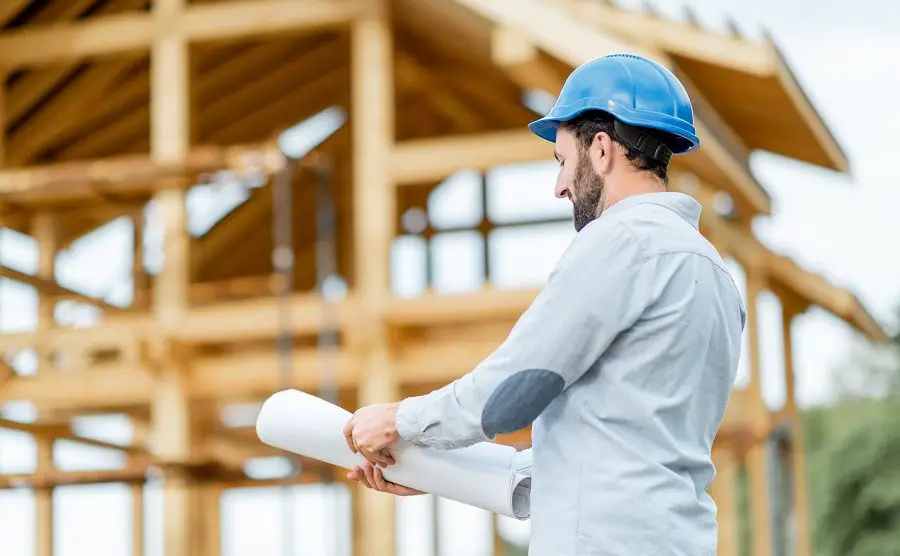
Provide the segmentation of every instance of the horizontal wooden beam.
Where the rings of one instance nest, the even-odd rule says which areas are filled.
[[[331,361],[315,348],[297,348],[286,362],[274,350],[264,348],[223,355],[199,357],[193,360],[186,388],[188,396],[194,401],[260,400],[280,389],[292,387],[315,392],[331,380],[340,388],[356,388],[366,371],[358,358],[350,351],[339,351]],[[15,377],[0,393],[0,400],[28,400],[42,410],[66,411],[89,408],[108,409],[150,404],[155,380],[152,367],[123,364],[99,364],[78,372],[38,374],[32,377]],[[495,349],[503,339],[504,328],[495,328],[495,333],[485,337],[471,338],[449,335],[442,340],[405,346],[391,357],[392,368],[402,383],[410,385],[444,383],[470,370]],[[331,378],[325,375],[326,367],[335,373]]]
[[[29,26],[0,34],[0,59],[8,70],[57,62],[138,50],[149,50],[155,38],[163,34],[179,34],[189,41],[222,40],[288,31],[313,31],[331,28],[349,23],[365,8],[366,0],[243,0],[189,5],[182,16],[173,19],[159,18],[150,13],[128,13],[90,18],[76,22]]]
[[[553,147],[527,130],[511,130],[438,138],[418,139],[399,142],[394,149],[391,160],[393,180],[399,185],[411,185],[443,179],[463,170],[487,170],[495,166],[553,159]]]
[[[182,163],[162,163],[142,155],[117,157],[81,162],[72,162],[0,171],[0,200],[20,204],[82,201],[95,199],[98,194],[152,194],[161,183],[170,184],[166,178],[181,177],[193,178],[203,174],[229,170],[241,173],[274,173],[283,168],[286,160],[284,155],[274,144],[264,143],[251,145],[237,145],[228,147],[204,146],[193,148]],[[191,187],[195,182],[186,180],[179,182]]]
[[[116,444],[103,441],[77,434],[66,424],[47,424],[18,422],[7,419],[0,419],[0,429],[5,429],[28,433],[37,437],[67,440],[90,446],[108,449],[119,450],[129,454],[142,455],[148,453],[144,447]]]
[[[764,42],[711,31],[682,22],[619,8],[611,4],[592,0],[564,0],[565,7],[571,10],[581,18],[598,23],[608,30],[622,35],[633,41],[646,42],[668,53],[691,58],[703,62],[726,67],[749,74],[765,76],[771,75],[775,68],[773,57]]]
[[[128,311],[128,309],[113,305],[104,300],[92,297],[75,291],[65,287],[51,280],[23,273],[19,271],[0,264],[0,278],[5,278],[35,287],[41,296],[47,296],[54,297],[58,299],[66,299],[85,303],[99,307],[107,311],[115,313]]]

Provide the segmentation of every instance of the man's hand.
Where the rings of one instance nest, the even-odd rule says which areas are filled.
[[[408,496],[425,494],[424,492],[391,482],[384,479],[381,469],[372,465],[370,462],[366,462],[362,468],[358,466],[351,470],[347,475],[348,479],[357,481],[368,488],[387,493],[399,496]]]
[[[343,431],[347,444],[354,453],[359,453],[372,463],[385,467],[395,463],[395,459],[388,449],[392,445],[400,438],[396,426],[396,416],[399,403],[392,403],[372,405],[358,409],[345,426]]]

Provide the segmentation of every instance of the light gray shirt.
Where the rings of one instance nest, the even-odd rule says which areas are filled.
[[[413,444],[444,449],[459,448],[532,425],[532,449],[521,453],[521,469],[532,474],[530,556],[715,556],[717,548],[716,506],[707,491],[715,473],[710,453],[736,374],[746,313],[740,295],[719,254],[698,230],[701,206],[682,193],[664,192],[631,196],[614,204],[576,235],[546,284],[499,348],[467,375],[428,395],[404,399],[397,413],[399,435]]]

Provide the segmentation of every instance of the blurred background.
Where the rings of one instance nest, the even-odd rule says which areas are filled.
[[[720,508],[720,555],[900,555],[900,249],[900,190],[891,142],[900,126],[900,77],[894,55],[900,48],[900,6],[885,2],[688,0],[205,0],[0,0],[0,65],[6,73],[0,113],[5,125],[0,161],[0,556],[364,555],[513,556],[527,551],[529,525],[429,495],[399,499],[357,492],[341,471],[262,447],[252,428],[260,402],[276,390],[294,386],[349,408],[429,391],[465,373],[500,343],[574,236],[570,205],[552,196],[557,168],[550,145],[529,137],[525,124],[547,112],[566,76],[577,65],[612,51],[637,52],[660,60],[686,82],[702,126],[700,152],[673,160],[671,188],[693,195],[705,205],[702,230],[725,256],[752,312],[735,394],[714,453],[719,474],[712,489]],[[530,446],[528,430],[499,440],[520,448]]]

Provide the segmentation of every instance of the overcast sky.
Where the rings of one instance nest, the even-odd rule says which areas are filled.
[[[900,234],[900,174],[892,144],[900,125],[900,80],[895,53],[900,51],[900,6],[879,0],[830,1],[796,0],[698,0],[691,2],[704,25],[722,29],[725,15],[735,19],[744,34],[756,36],[762,23],[777,39],[800,81],[850,157],[853,175],[845,176],[766,154],[753,155],[752,167],[773,198],[773,216],[755,224],[756,233],[770,248],[790,255],[804,266],[857,293],[875,315],[889,323],[894,305],[900,301],[900,251],[895,244]],[[56,556],[117,556],[128,553],[130,543],[129,492],[119,486],[57,488]],[[847,327],[817,309],[797,321],[795,329],[798,399],[805,405],[826,402],[831,392],[827,372],[846,358],[852,339]],[[281,512],[277,490],[230,493],[223,506],[224,555],[281,554]],[[566,224],[519,235],[499,232],[492,243],[499,284],[511,287],[540,284],[574,232]],[[122,225],[87,249],[60,263],[64,281],[126,302],[128,259],[112,261],[98,253],[101,247],[127,251],[128,225]],[[532,164],[527,170],[497,172],[493,209],[510,218],[526,213],[567,213],[568,207],[552,198],[553,166]],[[298,490],[301,501],[294,509],[296,556],[336,556],[347,549],[335,540],[339,535],[322,521],[342,499],[325,495],[317,486]],[[482,512],[442,501],[443,545],[446,554],[489,555],[487,516]],[[33,552],[33,499],[28,491],[1,491],[0,496],[0,544],[3,556],[30,556]],[[438,249],[438,287],[446,291],[471,289],[480,269],[459,262],[472,259],[471,242],[462,235],[445,239]],[[402,554],[429,554],[429,499],[406,499],[401,506]],[[6,330],[26,329],[34,325],[34,296],[25,289],[4,283],[0,292],[0,325]],[[34,462],[34,444],[16,433],[0,433],[0,472],[28,472]],[[64,469],[122,465],[118,456],[59,442],[56,452],[57,465]],[[777,303],[766,297],[762,306],[763,341],[768,347],[764,364],[768,369],[779,369]],[[437,219],[465,219],[468,191],[465,175],[445,189]],[[7,234],[0,239],[3,261],[32,272],[36,259],[26,244]],[[127,442],[130,431],[122,420],[82,423],[92,433]],[[151,493],[148,510],[148,556],[162,556],[158,542],[158,498]],[[416,275],[406,274],[395,282],[399,294],[412,295],[419,285]],[[764,380],[767,400],[776,405],[784,394],[775,380]],[[418,257],[414,244],[401,248],[396,264],[410,264]],[[664,14],[677,15],[684,1],[654,0]],[[9,417],[28,418],[29,408],[19,405],[4,408]],[[525,244],[540,263],[526,262],[514,249]],[[504,526],[520,537],[528,528]],[[639,7],[643,2],[628,0],[618,3]],[[107,269],[109,275],[97,277],[97,268]],[[196,229],[207,225],[198,216]]]

